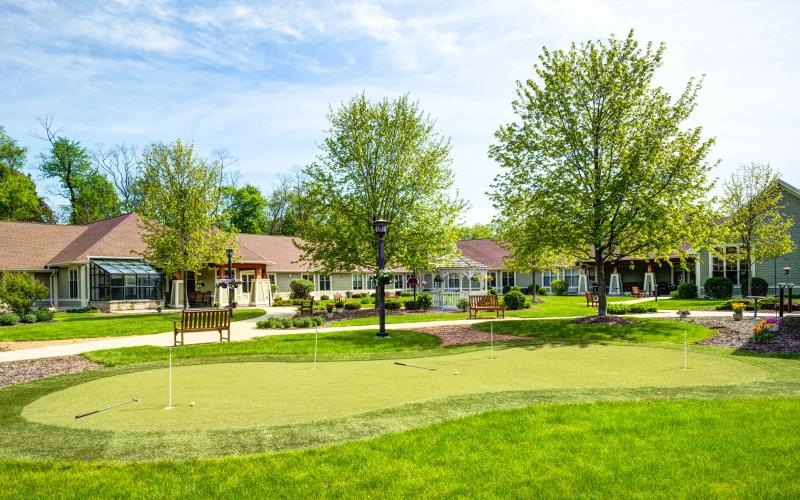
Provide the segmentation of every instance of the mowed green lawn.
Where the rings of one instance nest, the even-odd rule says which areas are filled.
[[[117,389],[152,388],[154,398],[166,401],[164,349],[98,351],[95,358],[121,366],[38,381],[0,389],[0,474],[4,479],[4,495],[19,497],[194,497],[201,496],[340,497],[607,496],[725,496],[794,497],[800,494],[796,472],[800,446],[793,424],[800,418],[800,360],[795,356],[784,359],[695,346],[689,347],[689,371],[682,371],[684,326],[691,341],[713,334],[703,327],[664,320],[639,319],[624,327],[574,325],[568,321],[494,322],[494,331],[514,324],[523,339],[496,343],[495,360],[485,345],[445,348],[434,338],[419,332],[391,332],[391,339],[377,340],[372,331],[320,333],[320,364],[312,371],[313,333],[175,349],[174,353],[194,353],[201,357],[177,358],[175,376],[183,372],[189,385],[175,392],[176,414],[185,427],[141,432],[101,429],[110,422],[62,422],[36,423],[22,418],[23,411],[43,421],[71,411],[74,399],[117,396]],[[192,428],[191,411],[207,411],[202,384],[212,382],[213,402],[235,395],[244,406],[255,392],[269,411],[291,416],[296,423],[220,428],[227,419],[206,415],[204,425]],[[154,427],[166,425],[142,405],[117,412],[129,426],[138,413]],[[363,405],[327,418],[313,413],[324,405],[343,406]],[[221,406],[214,413],[236,419],[236,408]],[[432,371],[394,365],[395,360],[438,370]],[[294,398],[302,404],[278,407]],[[294,362],[267,363],[268,358]],[[327,373],[339,366],[342,374]]]
[[[517,310],[509,310],[505,312],[506,316],[535,318],[548,317],[573,317],[597,314],[597,309],[593,307],[587,307],[584,296],[539,296],[544,301],[535,303],[529,309]],[[469,314],[465,312],[442,312],[432,311],[427,313],[417,312],[398,315],[386,315],[386,324],[396,324],[429,321],[441,321],[467,319]],[[327,326],[358,326],[378,324],[378,317],[365,317],[363,318],[347,319],[326,323]],[[478,319],[491,319],[497,315],[493,312],[479,312]],[[631,300],[631,297],[608,297],[609,302],[621,302]]]
[[[174,320],[180,320],[180,313],[166,313],[140,314],[80,313],[57,313],[53,321],[47,322],[6,327],[0,327],[0,341],[24,341],[125,336],[166,332],[172,330]],[[253,318],[264,315],[265,311],[261,309],[239,309],[234,312],[233,322]]]

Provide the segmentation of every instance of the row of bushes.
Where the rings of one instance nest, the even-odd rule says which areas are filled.
[[[629,304],[621,303],[609,303],[607,306],[607,310],[608,314],[618,315],[629,314],[648,313],[657,312],[657,307],[656,305],[646,302],[644,303]]]
[[[266,329],[278,329],[301,328],[310,328],[322,325],[325,321],[323,317],[319,316],[304,316],[306,317],[290,318],[277,318],[273,317],[257,322],[257,328]]]
[[[42,308],[20,315],[10,311],[0,313],[0,326],[12,326],[21,323],[33,323],[52,320],[53,314],[51,311],[45,308]]]

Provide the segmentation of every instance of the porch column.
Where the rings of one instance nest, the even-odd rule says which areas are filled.
[[[170,307],[175,308],[183,308],[184,304],[184,280],[172,280],[171,286]]]
[[[252,283],[251,298],[250,296],[249,305],[253,306],[268,305],[270,304],[270,285],[268,279],[255,279]]]
[[[588,292],[588,276],[583,266],[580,270],[578,288],[577,293],[580,294]]]
[[[652,264],[648,261],[647,267],[647,271],[644,277],[644,284],[643,288],[646,293],[652,293],[655,289],[655,274],[652,269]]]
[[[698,297],[704,298],[704,288],[699,286],[701,273],[701,266],[699,256],[695,258],[695,278],[694,283],[697,287],[698,291]]]
[[[218,304],[220,308],[226,308],[229,304],[229,288],[223,288],[219,286],[215,286],[214,299],[214,303]]]
[[[618,296],[622,294],[621,282],[620,277],[617,266],[614,266],[611,275],[610,273],[609,290],[609,295],[614,296]]]
[[[80,273],[81,277],[80,284],[80,291],[81,303],[82,307],[87,307],[89,300],[89,266],[85,265],[80,268]]]

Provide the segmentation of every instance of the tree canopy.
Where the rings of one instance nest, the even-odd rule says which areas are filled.
[[[6,134],[4,127],[0,126],[0,220],[6,220],[55,223],[54,215],[43,199],[37,195],[36,186],[32,179],[21,171],[25,164],[27,149]]]
[[[322,143],[318,161],[305,168],[306,182],[303,195],[305,206],[314,208],[311,221],[301,231],[305,243],[299,244],[305,259],[325,271],[375,268],[377,252],[373,221],[379,219],[390,220],[385,246],[387,267],[430,268],[437,258],[452,253],[459,233],[454,224],[465,203],[448,193],[453,181],[448,141],[434,130],[435,123],[405,96],[371,103],[362,93],[329,114],[330,128]]]
[[[240,188],[225,185],[222,189],[222,202],[223,206],[222,213],[223,227],[245,233],[258,234],[266,234],[268,230],[268,224],[266,210],[268,201],[256,186],[248,184]]]
[[[724,183],[721,210],[724,217],[725,242],[739,244],[739,251],[729,257],[738,258],[746,264],[744,268],[748,277],[747,282],[748,286],[747,295],[752,295],[752,281],[749,274],[749,262],[762,262],[793,251],[795,246],[790,233],[793,222],[792,218],[784,215],[781,210],[782,189],[778,181],[780,174],[768,164],[762,163],[750,163],[741,165]]]
[[[708,206],[704,200],[710,186],[707,176],[710,169],[706,159],[714,139],[703,139],[701,127],[681,127],[695,109],[701,82],[691,79],[676,99],[652,81],[655,73],[662,63],[665,45],[640,47],[632,32],[624,39],[610,38],[606,41],[589,41],[565,51],[544,49],[535,68],[536,78],[517,82],[517,98],[511,104],[517,120],[498,129],[495,143],[488,153],[504,169],[493,184],[491,195],[498,212],[495,222],[500,228],[524,224],[549,251],[596,263],[598,267],[599,316],[606,315],[606,282],[604,265],[626,256],[663,258],[686,243],[698,246],[708,244]]]
[[[210,263],[225,262],[225,249],[234,246],[235,234],[220,227],[222,218],[219,212],[221,195],[222,167],[218,162],[208,162],[196,153],[193,145],[177,140],[171,144],[153,144],[146,148],[142,155],[142,176],[135,188],[142,219],[140,223],[147,249],[142,256],[169,275],[179,270],[198,271],[207,268]]]

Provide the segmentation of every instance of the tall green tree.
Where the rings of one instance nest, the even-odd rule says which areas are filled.
[[[691,79],[675,100],[652,80],[662,62],[665,46],[640,48],[631,31],[625,40],[612,37],[606,41],[590,41],[565,51],[544,49],[535,68],[536,78],[517,83],[517,99],[511,104],[517,120],[496,131],[497,142],[488,152],[504,170],[496,179],[491,194],[499,213],[496,221],[500,226],[529,212],[528,225],[549,248],[580,259],[594,261],[598,267],[599,316],[606,316],[606,265],[627,256],[664,258],[687,242],[697,245],[708,243],[708,207],[704,198],[709,189],[707,156],[714,140],[703,139],[701,127],[682,127],[696,106],[700,83]]]
[[[32,179],[21,171],[25,164],[27,149],[20,145],[5,132],[5,128],[0,125],[0,220],[8,220],[51,223],[55,222],[53,213],[41,197],[37,195],[35,184]]]
[[[362,93],[329,114],[330,128],[320,147],[321,151],[318,161],[306,167],[305,206],[314,208],[311,221],[302,231],[305,242],[299,244],[305,259],[324,271],[376,268],[376,239],[372,221],[379,219],[390,220],[385,246],[387,267],[430,268],[438,257],[452,254],[459,234],[454,224],[465,203],[447,193],[453,182],[448,141],[434,130],[434,122],[406,96],[393,100],[369,101]]]
[[[92,166],[91,157],[85,148],[79,142],[59,135],[60,131],[52,129],[52,121],[48,118],[40,121],[44,132],[42,138],[48,142],[49,149],[41,153],[39,168],[43,177],[57,180],[59,185],[58,195],[68,200],[68,205],[63,207],[64,217],[70,224],[82,224],[113,216],[119,215],[119,200],[110,182]]]
[[[142,255],[149,261],[169,275],[182,271],[185,278],[187,271],[199,272],[212,264],[226,261],[225,249],[234,247],[235,233],[221,228],[222,218],[219,210],[222,193],[223,170],[219,162],[209,162],[196,153],[193,145],[177,140],[171,144],[152,144],[143,151],[141,162],[142,176],[135,189],[142,218],[140,223],[147,249]],[[188,296],[184,293],[184,306],[188,307]]]
[[[245,233],[258,234],[266,234],[268,230],[267,211],[267,200],[256,186],[249,184],[242,187],[226,186],[222,187],[222,198],[224,227]]]
[[[470,226],[463,226],[459,227],[459,239],[462,240],[478,239],[495,238],[495,232],[491,225],[477,223]]]
[[[723,184],[723,195],[721,201],[721,211],[725,218],[726,242],[739,244],[739,252],[731,256],[741,260],[745,265],[747,280],[747,295],[752,296],[752,282],[750,274],[751,263],[762,262],[793,251],[795,246],[790,233],[793,222],[792,218],[782,213],[782,189],[779,183],[779,173],[767,163],[748,163],[740,166]]]

